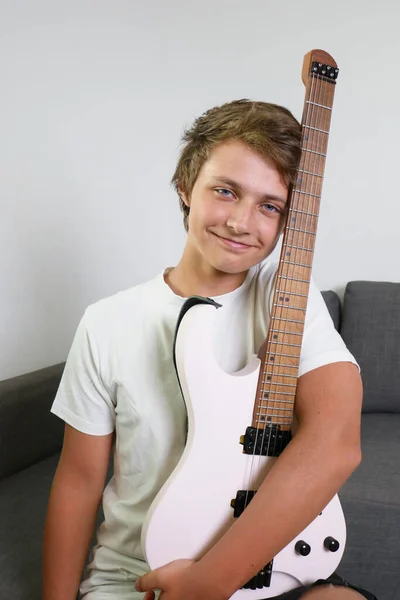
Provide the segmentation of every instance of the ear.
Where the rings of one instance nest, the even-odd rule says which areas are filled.
[[[188,198],[186,194],[182,189],[183,188],[179,187],[178,188],[179,195],[182,200],[187,207],[189,207],[189,202]]]

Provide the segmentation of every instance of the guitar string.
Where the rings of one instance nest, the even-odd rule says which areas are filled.
[[[300,227],[304,232],[297,236],[302,240],[299,245],[301,247],[294,250],[297,261],[289,260],[288,262],[298,262],[301,264],[308,265],[309,254],[306,253],[307,246],[305,242],[308,234],[305,232],[311,232],[316,233],[316,226],[319,218],[312,215],[319,214],[319,208],[320,200],[316,197],[321,195],[322,187],[322,181],[318,182],[317,177],[312,175],[312,173],[318,174],[323,169],[317,168],[317,163],[324,162],[324,157],[320,158],[318,154],[311,153],[311,158],[303,153],[302,171],[308,171],[302,174],[306,180],[312,177],[310,185],[306,186],[310,191],[310,195],[301,205],[305,210],[293,218],[293,212],[290,213],[289,228],[291,223],[296,222],[292,219],[305,223]],[[332,90],[332,82],[321,80],[316,77],[312,77],[310,98],[312,110],[316,115],[313,121],[315,129],[311,129],[304,137],[304,141],[311,142],[307,145],[317,151],[321,151],[325,149],[327,142],[322,136],[326,135],[320,131],[329,131],[329,126],[327,126],[324,117],[324,109],[320,106],[329,106],[329,102],[326,93]],[[299,286],[295,284],[293,276],[294,266],[289,264],[287,268],[289,278],[286,282],[285,288],[289,287],[288,293],[288,297],[292,299],[293,285],[296,291]],[[280,303],[279,296],[283,297],[284,293],[278,291],[276,294],[276,302]],[[307,114],[305,122],[311,123],[310,119]],[[272,407],[268,399],[267,406],[267,410]],[[274,442],[275,447],[278,442],[278,437],[276,436]],[[282,319],[283,307],[279,311]],[[280,405],[279,409],[284,413],[284,408]],[[317,81],[313,91],[314,78]],[[323,148],[317,143],[321,140]],[[275,399],[275,403],[279,403],[279,399]],[[279,290],[283,290],[282,286],[279,286]],[[287,244],[286,249],[291,246]],[[297,258],[300,253],[300,259]],[[271,384],[268,389],[271,390]],[[282,439],[281,444],[282,449]]]
[[[298,259],[299,249],[295,250],[295,256],[292,255],[293,249],[290,247],[293,246],[294,229],[304,229],[299,226],[299,217],[299,213],[294,214],[294,210],[301,209],[304,203],[300,194],[296,193],[296,188],[304,187],[305,180],[302,180],[300,185],[296,182],[293,201],[289,210],[288,219],[288,229],[289,227],[288,241],[285,251],[289,253],[286,268],[287,279],[284,280],[283,285],[279,283],[276,295],[276,302],[280,307],[277,316],[280,322],[286,312],[284,308],[285,304],[285,298],[289,298],[289,303],[294,296],[293,295],[298,286],[295,280],[295,264],[290,263],[303,262]],[[309,139],[305,125],[313,122],[314,104],[308,103],[303,121],[303,127],[301,144],[304,149],[310,146]],[[308,99],[312,102],[315,96],[318,82],[311,75],[311,81],[309,87]],[[285,346],[288,342],[286,334],[280,336],[280,346]],[[281,380],[282,373],[285,369],[279,366],[277,376]],[[280,401],[276,397],[271,411],[276,412],[276,403]],[[288,419],[281,418],[281,425],[288,425]],[[305,152],[302,152],[300,164],[304,162],[306,156]],[[306,234],[299,233],[298,239],[302,239]],[[288,362],[287,357],[283,360],[279,361],[279,365],[284,362]],[[282,450],[283,444],[283,440],[280,441],[280,450]],[[302,247],[304,243],[300,242],[298,246]],[[281,403],[278,408],[284,408]],[[293,411],[293,404],[289,409]],[[300,257],[303,251],[300,250]],[[282,354],[282,347],[279,352]],[[283,297],[283,301],[279,300]],[[291,354],[291,352],[286,353]]]
[[[296,256],[300,253],[300,264],[308,264],[306,258],[306,246],[305,242],[307,235],[306,231],[316,232],[316,225],[319,219],[311,215],[319,214],[319,208],[317,211],[317,206],[319,207],[320,201],[315,194],[321,195],[322,187],[322,181],[320,186],[316,177],[309,174],[320,172],[319,163],[317,168],[317,163],[324,162],[324,157],[320,158],[318,154],[311,154],[311,158],[303,153],[303,158],[308,160],[303,160],[302,163],[303,171],[307,171],[310,173],[302,173],[307,178],[312,177],[311,182],[311,195],[302,204],[305,208],[304,212],[300,213],[301,215],[305,214],[305,217],[297,218],[297,221],[305,220],[305,225],[301,227],[304,233],[297,237],[302,238],[302,242],[299,244],[300,248],[294,249]],[[321,137],[322,140],[322,145],[326,147],[325,141],[322,137],[323,134],[316,130],[329,131],[329,126],[327,126],[324,117],[324,111],[327,110],[316,105],[329,106],[328,98],[325,98],[327,92],[331,89],[332,83],[321,80],[317,77],[312,76],[309,96],[308,113],[311,105],[311,112],[315,112],[316,116],[313,122],[315,129],[309,130],[308,134],[304,136],[304,142],[312,141],[311,146],[318,151],[325,149],[320,147],[317,143],[313,146],[315,139],[318,142]],[[297,291],[297,285],[292,278],[294,273],[290,273],[290,270],[295,268],[291,265],[287,266],[289,280],[287,278],[284,288],[290,287],[289,294],[289,298],[291,298],[292,284]],[[256,449],[260,426],[258,424],[257,427],[256,441],[253,451],[253,459]],[[267,389],[265,377],[267,373],[263,372],[263,390]],[[283,308],[279,308],[280,318],[277,314],[277,320],[281,320]],[[267,404],[267,411],[271,406],[269,393]],[[303,123],[311,122],[309,117],[306,113],[306,118]],[[274,446],[276,447],[279,438],[276,435],[274,442]],[[276,293],[278,303],[279,295],[284,297],[285,293]],[[262,445],[264,442],[265,432],[266,428],[263,428],[263,436]],[[273,403],[275,404],[280,402],[276,398]],[[291,245],[287,244],[286,248],[293,246],[293,242]],[[277,375],[279,376],[281,370],[279,367]],[[268,441],[268,446],[270,446],[271,440],[270,438]],[[283,289],[281,285],[279,285],[279,290]],[[271,383],[268,388],[271,392]],[[289,218],[293,218],[293,212]],[[316,80],[316,84],[314,87],[314,80]],[[277,370],[272,367],[273,372]],[[282,439],[280,443],[282,450]],[[248,491],[249,486],[245,487]],[[289,251],[292,253],[293,248]],[[284,342],[280,342],[281,346]],[[307,201],[307,206],[304,205]],[[280,404],[280,409],[283,409]],[[316,221],[312,222],[314,218]],[[291,221],[289,221],[289,227],[290,225]],[[259,462],[261,459],[259,455]],[[304,145],[305,149],[307,145]]]
[[[265,404],[265,394],[268,394],[267,398],[266,407],[262,406],[262,410],[257,411],[265,413],[271,412],[273,413],[277,412],[272,405],[276,408],[277,399],[271,400],[271,393],[272,387],[271,382],[268,386],[266,383],[266,373],[263,369],[262,384],[260,387],[262,391],[261,394],[263,404]],[[275,312],[276,313],[276,317],[275,321],[281,321],[282,317],[283,308],[279,306],[279,297],[286,298],[287,288],[290,287],[290,292],[292,292],[292,279],[286,279],[284,285],[282,285],[283,282],[281,277],[281,281],[276,283],[275,287],[278,286],[278,291],[274,292],[275,302],[277,304]],[[253,451],[253,456],[251,461],[252,465],[254,462],[254,458],[260,433],[261,426],[260,425],[261,419],[257,419],[257,423],[255,441]],[[305,117],[303,121],[303,126],[310,121],[310,113],[312,113],[314,109],[314,104],[308,102],[305,113]],[[315,92],[314,77],[311,77],[311,81],[309,94],[307,95],[312,102]],[[270,371],[278,377],[281,375],[281,368],[279,365],[277,373],[275,364],[271,369],[267,368],[268,372]],[[277,443],[282,447],[283,443],[276,434],[274,442],[274,450],[276,450]],[[267,427],[262,427],[262,433],[261,446],[264,444]],[[302,147],[305,147],[306,137],[304,126],[301,137],[302,141]],[[290,225],[293,213],[293,212],[289,210],[288,218],[289,222],[288,224],[290,230]],[[270,343],[269,352],[268,354],[268,347],[266,348],[266,352],[270,358],[272,350]],[[282,410],[282,403],[279,403],[279,413],[285,412],[287,411]],[[287,265],[287,269],[288,277],[290,277],[290,273],[291,265]],[[271,427],[272,429],[276,417],[271,417]],[[285,342],[279,340],[277,344],[277,351],[279,345],[284,345]],[[271,435],[268,440],[268,452],[271,445]],[[258,462],[260,465],[261,457],[259,454],[258,458]],[[253,486],[248,485],[245,489],[250,490],[248,489]],[[245,506],[247,503],[248,495],[246,492],[246,501]],[[251,484],[251,474],[249,484]],[[288,421],[285,417],[284,422]],[[258,403],[259,409],[261,403]],[[287,243],[286,248],[289,246]],[[260,417],[261,413],[257,416]],[[269,392],[266,392],[267,388]],[[251,467],[251,473],[253,469]],[[297,185],[297,181],[295,185]],[[279,325],[278,329],[280,329]]]
[[[267,372],[271,374],[271,382],[274,375],[279,377],[281,369],[274,364],[272,368],[269,366],[263,373],[261,391],[261,398],[259,398],[259,413],[263,413],[264,417],[269,414],[269,418],[271,427],[268,427],[269,423],[264,421],[263,423],[264,427],[261,426],[261,418],[257,421],[255,445],[253,451],[253,462],[258,440],[261,436],[261,448],[265,442],[265,437],[268,431],[267,450],[269,456],[272,443],[273,443],[274,455],[279,441],[279,435],[277,431],[273,442],[272,441],[272,434],[276,417],[273,417],[274,413],[274,407],[276,407],[276,398],[272,399],[272,384],[267,383]],[[285,290],[288,280],[284,286],[282,277],[281,281],[277,280],[275,283],[275,289],[273,293],[273,306],[275,306],[275,322],[279,321],[279,313],[282,318],[282,308],[279,308],[279,297],[285,296]],[[270,365],[272,360],[271,354],[272,352],[272,339],[266,347],[266,357],[268,357],[268,364]],[[282,353],[282,349],[279,346],[283,345],[280,339],[284,337],[281,335],[276,337],[278,341],[274,349],[278,355]],[[290,232],[291,212],[289,209],[288,213],[286,226]],[[261,456],[258,454],[258,472],[260,468]],[[301,135],[302,139],[304,135],[304,127]],[[282,404],[278,407],[282,409]],[[281,252],[285,251],[284,247]]]
[[[310,195],[300,202],[300,209],[305,211],[296,215],[295,226],[303,231],[299,234],[300,246],[296,251],[294,263],[310,266],[310,273],[301,278],[310,281],[312,272],[311,268],[314,251],[311,255],[304,249],[315,246],[315,237],[312,241],[309,235],[317,232],[318,217],[312,215],[319,215],[320,199],[322,188],[322,180],[317,177],[323,170],[324,157],[314,153],[303,154],[302,176]],[[317,152],[326,153],[326,146],[323,131],[328,131],[324,118],[324,110],[320,106],[326,106],[325,94],[328,89],[332,87],[332,83],[314,76],[317,82],[309,97],[313,107],[313,118],[308,120],[308,124],[315,129],[308,129],[306,136],[307,144],[303,147],[312,149]],[[294,299],[289,292],[288,296],[293,304],[305,308],[301,301]],[[301,287],[292,280],[291,291],[295,293]],[[295,277],[295,265],[292,265],[289,277]],[[306,316],[305,310],[304,320]]]
[[[309,246],[308,241],[310,237],[309,231],[311,231],[309,214],[313,209],[313,202],[315,190],[313,186],[314,179],[308,172],[314,172],[313,168],[307,168],[310,163],[309,157],[317,156],[306,151],[316,147],[316,133],[314,129],[306,128],[313,125],[318,117],[318,113],[315,103],[315,99],[318,95],[321,84],[320,80],[314,77],[312,72],[308,109],[306,113],[305,123],[306,127],[303,135],[302,146],[305,150],[302,154],[301,167],[304,172],[299,173],[301,179],[300,190],[298,190],[295,204],[297,211],[303,211],[295,214],[291,211],[292,241],[293,246],[293,239],[298,239],[299,243],[293,258],[292,249],[289,250],[290,263],[287,268],[288,278],[288,288],[287,295],[289,302],[293,307],[297,306],[304,307],[304,303],[298,300],[295,294],[304,288],[295,278],[308,279],[303,276],[299,277],[298,272],[299,270],[297,265],[307,264],[310,257],[306,258],[304,248]],[[290,425],[293,425],[295,397],[292,396],[291,414]],[[301,347],[293,354],[297,354],[297,367],[299,367],[299,363]],[[303,321],[302,334],[304,331],[305,310],[299,319]],[[299,193],[305,190],[309,191],[304,197]],[[295,235],[295,229],[299,229],[298,236]],[[297,384],[298,370],[297,369],[295,386]],[[301,267],[300,272],[304,271]]]

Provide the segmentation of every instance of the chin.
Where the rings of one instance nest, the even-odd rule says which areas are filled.
[[[253,265],[258,263],[234,264],[227,261],[210,261],[210,263],[216,270],[226,274],[233,275],[237,275],[247,272]]]

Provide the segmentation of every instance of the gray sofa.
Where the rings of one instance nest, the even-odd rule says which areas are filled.
[[[339,571],[345,578],[374,592],[380,600],[400,600],[400,283],[352,282],[347,285],[342,310],[338,296],[333,292],[324,292],[324,297],[336,326],[361,365],[365,391],[362,421],[363,462],[343,488],[340,494],[348,526],[348,543]],[[0,382],[0,600],[39,600],[41,593],[41,552],[43,525],[49,491],[62,443],[63,423],[49,412],[64,366],[60,364],[39,371]],[[331,447],[326,452],[335,452]]]

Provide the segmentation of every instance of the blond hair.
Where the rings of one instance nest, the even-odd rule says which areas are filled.
[[[251,148],[267,159],[272,160],[287,186],[294,183],[301,150],[300,148],[301,126],[289,110],[281,106],[269,103],[252,101],[245,99],[241,99],[212,108],[196,119],[191,127],[186,129],[182,137],[183,147],[180,154],[176,169],[171,182],[178,194],[186,231],[188,227],[189,208],[182,199],[179,189],[189,198],[202,166],[209,158],[211,150],[219,144],[232,139],[241,140]]]

